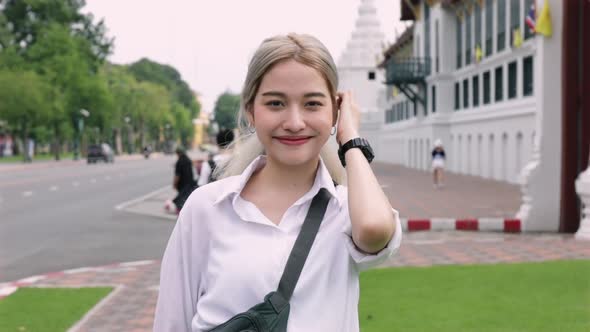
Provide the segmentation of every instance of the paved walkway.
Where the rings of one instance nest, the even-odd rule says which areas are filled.
[[[548,234],[515,234],[458,232],[414,232],[406,233],[400,252],[384,266],[424,266],[450,264],[462,264],[514,262],[533,262],[564,259],[590,259],[590,241],[575,240],[572,235]],[[29,286],[80,287],[112,285],[117,288],[71,331],[151,331],[159,281],[159,261],[146,261],[141,262],[86,269],[80,269],[29,279]]]
[[[457,219],[480,218],[514,218],[521,204],[521,194],[519,186],[502,182],[484,179],[479,177],[446,173],[443,187],[439,189],[432,188],[432,173],[408,168],[398,165],[383,163],[374,163],[373,168],[391,203],[399,211],[402,218],[453,218]]]

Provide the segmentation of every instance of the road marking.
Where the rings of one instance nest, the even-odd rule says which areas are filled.
[[[29,197],[33,195],[33,192],[31,191],[26,191],[22,193],[23,197]]]
[[[55,191],[59,190],[59,187],[57,186],[53,186],[48,189],[51,191]]]
[[[147,194],[142,196],[122,203],[116,206],[115,207],[116,210],[120,210],[124,209],[129,206],[148,199],[149,198],[165,191],[170,190],[170,186],[168,185],[164,187],[153,191]]]
[[[71,184],[76,187],[79,186],[80,183],[76,181]]]

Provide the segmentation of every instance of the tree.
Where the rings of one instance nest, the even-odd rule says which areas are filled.
[[[200,106],[189,86],[181,77],[180,73],[174,68],[170,66],[157,63],[148,59],[144,58],[128,66],[129,70],[136,78],[139,82],[146,81],[162,85],[169,91],[174,101],[181,104],[190,111],[190,115],[193,119],[197,117],[200,110]]]
[[[214,119],[218,124],[221,129],[232,129],[236,128],[236,124],[237,116],[239,110],[240,104],[240,96],[229,92],[226,92],[219,96],[215,104],[214,111]]]
[[[0,70],[0,118],[6,120],[15,133],[20,136],[23,144],[25,145],[30,134],[30,130],[46,121],[50,113],[50,93],[51,87],[40,77],[36,73],[29,71],[18,71]],[[25,149],[24,159],[26,160],[30,157],[26,148]]]
[[[35,44],[39,36],[49,25],[56,24],[65,27],[75,36],[82,38],[88,42],[87,55],[92,59],[93,67],[96,71],[112,50],[113,40],[106,37],[106,31],[103,20],[94,25],[92,14],[82,14],[81,10],[85,5],[85,0],[0,0],[0,6],[5,22],[10,24],[11,39],[0,38],[0,45],[2,49],[14,46],[25,56],[30,46]]]

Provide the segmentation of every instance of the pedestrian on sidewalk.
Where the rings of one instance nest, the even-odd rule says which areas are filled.
[[[277,325],[263,331],[285,331],[290,332],[327,331],[358,332],[359,272],[387,261],[401,244],[401,227],[397,211],[392,208],[369,164],[373,156],[367,141],[359,137],[360,112],[351,92],[338,92],[337,66],[322,42],[309,35],[290,34],[266,39],[254,54],[249,65],[242,93],[238,124],[243,127],[235,143],[231,160],[223,167],[220,180],[195,190],[182,210],[170,238],[162,261],[159,294],[155,315],[154,331],[235,331],[228,327],[245,316],[235,316],[264,301],[267,306],[265,325],[272,318]],[[319,218],[323,220],[299,274],[290,273],[291,251],[302,227]],[[283,289],[283,274],[288,277],[287,284],[297,284],[292,295]],[[305,218],[313,200],[314,212],[321,210],[320,216]],[[316,203],[323,200],[328,204],[318,209]],[[251,320],[241,330],[250,330]],[[237,318],[221,328],[232,317]],[[279,316],[275,312],[284,307]],[[341,145],[337,152],[336,143]]]
[[[200,187],[211,182],[213,182],[217,179],[219,171],[217,166],[225,164],[231,158],[231,151],[228,146],[234,141],[234,132],[230,129],[222,129],[216,136],[216,141],[219,151],[217,154],[209,154],[208,160],[201,164],[198,182],[198,186]]]
[[[437,189],[443,186],[443,180],[445,164],[446,157],[445,153],[441,139],[437,139],[434,144],[434,148],[432,151],[432,158],[433,180],[433,187]]]
[[[177,213],[181,210],[186,200],[196,187],[196,183],[194,179],[193,166],[192,162],[182,147],[176,148],[176,153],[178,157],[177,161],[175,165],[175,170],[173,182],[173,187],[177,190],[178,194],[173,200],[173,202],[176,207]]]

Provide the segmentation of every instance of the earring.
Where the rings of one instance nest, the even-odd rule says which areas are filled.
[[[253,126],[248,126],[247,129],[250,134],[254,134],[256,131],[255,127]]]
[[[330,134],[331,136],[335,135],[336,131],[337,131],[337,127],[335,126],[333,126],[331,131]]]

